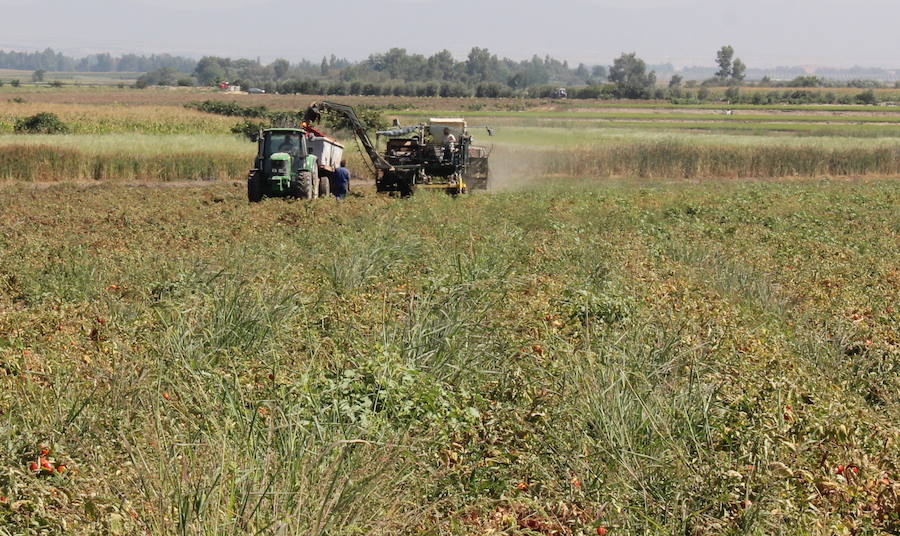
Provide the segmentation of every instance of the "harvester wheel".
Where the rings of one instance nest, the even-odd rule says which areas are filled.
[[[298,173],[297,178],[291,181],[291,195],[296,198],[301,199],[313,199],[313,185],[311,172],[306,171],[302,171]]]
[[[416,189],[415,181],[413,177],[405,178],[400,180],[398,186],[401,197],[410,197],[415,193]]]
[[[247,183],[248,201],[252,203],[260,202],[263,198],[261,177],[258,174],[254,173],[248,176]]]

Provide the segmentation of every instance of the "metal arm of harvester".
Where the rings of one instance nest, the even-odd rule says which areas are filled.
[[[395,168],[385,160],[378,152],[375,146],[371,141],[366,131],[365,127],[351,106],[327,101],[323,101],[312,105],[318,111],[330,111],[342,115],[350,122],[354,129],[356,135],[360,141],[373,164],[378,169],[384,171],[390,171]]]

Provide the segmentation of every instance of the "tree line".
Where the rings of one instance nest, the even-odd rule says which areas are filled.
[[[606,68],[601,66],[590,68],[583,64],[571,68],[568,62],[549,57],[533,56],[530,60],[518,61],[500,57],[483,48],[474,47],[464,59],[458,61],[449,51],[444,50],[429,56],[408,53],[406,49],[394,48],[384,53],[374,54],[362,61],[354,63],[332,56],[314,64],[308,61],[292,64],[281,58],[267,65],[249,60],[236,60],[220,57],[203,57],[197,64],[193,74],[198,85],[211,85],[224,81],[239,85],[277,88],[287,82],[316,83],[321,87],[347,85],[421,84],[442,87],[458,86],[473,89],[480,85],[495,84],[515,91],[542,84],[556,84],[560,86],[587,85],[604,81],[607,75]]]
[[[687,81],[678,73],[665,72],[670,78],[667,87],[660,87],[655,70],[634,53],[623,53],[609,66],[579,64],[575,66],[548,56],[519,61],[500,57],[484,48],[474,47],[463,59],[456,59],[447,49],[428,56],[397,48],[368,56],[365,60],[354,62],[333,55],[316,62],[305,60],[296,63],[280,58],[266,64],[258,60],[205,56],[199,60],[167,55],[140,56],[132,54],[114,57],[109,54],[96,54],[78,59],[68,57],[49,48],[41,52],[0,52],[0,68],[34,69],[33,82],[42,82],[46,71],[132,72],[147,71],[136,80],[135,87],[162,86],[210,86],[225,82],[247,88],[256,87],[272,93],[351,95],[421,96],[498,98],[503,97],[551,97],[558,94],[558,88],[566,87],[570,98],[608,98],[704,101],[709,98],[709,87],[730,86],[728,98],[733,101],[745,98],[735,88],[744,85],[748,68],[730,45],[725,45],[712,56],[717,69],[712,77],[702,81]],[[791,81],[772,81],[765,77],[753,85],[768,87],[828,87],[831,83],[815,76],[800,76]],[[877,88],[886,84],[869,80],[857,80],[852,87]],[[773,100],[778,93],[772,92],[765,98]]]
[[[70,57],[55,51],[51,47],[42,51],[34,52],[0,51],[0,68],[20,70],[67,72],[146,72],[163,68],[169,68],[189,75],[195,68],[198,61],[193,59],[165,54],[144,55],[128,54],[115,57],[108,53],[94,54],[79,58]]]

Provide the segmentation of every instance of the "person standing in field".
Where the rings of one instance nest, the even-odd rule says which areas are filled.
[[[445,127],[443,131],[444,139],[443,138],[444,150],[444,160],[447,161],[453,160],[452,159],[453,152],[457,143],[456,137],[449,128]]]
[[[340,200],[345,198],[349,190],[350,174],[349,170],[346,167],[346,161],[342,160],[340,163],[340,167],[333,172],[331,190],[335,197]]]

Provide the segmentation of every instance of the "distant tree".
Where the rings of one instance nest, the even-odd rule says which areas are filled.
[[[683,81],[683,76],[675,73],[670,79],[668,86],[670,88],[681,88]]]
[[[110,72],[114,71],[114,65],[115,61],[109,53],[105,53],[101,54],[97,54],[92,57],[91,63],[93,64],[91,70],[94,72]]]
[[[43,82],[45,77],[46,71],[47,70],[42,69],[38,69],[33,72],[32,77],[32,81],[37,83],[38,82]]]
[[[284,78],[290,68],[290,64],[287,60],[279,58],[274,61],[271,65],[274,72],[275,79],[280,80]]]
[[[591,73],[591,78],[599,80],[607,80],[608,74],[606,67],[598,65],[593,67]]]
[[[646,63],[641,59],[636,57],[636,53],[623,54],[613,62],[614,63],[609,72],[609,80],[615,84],[615,93],[618,98],[641,99],[651,98],[656,81],[655,72],[646,73]]]
[[[746,66],[740,58],[736,58],[732,64],[731,80],[736,83],[740,83],[744,80],[746,71]]]
[[[58,80],[51,81],[49,85],[54,88],[60,88],[64,85],[62,81]]]
[[[590,72],[587,67],[584,63],[580,63],[575,71],[575,76],[582,80],[587,80],[590,76]]]
[[[226,79],[227,73],[226,66],[222,63],[227,63],[222,58],[212,57],[203,57],[197,64],[194,74],[198,81],[202,85],[212,85]]]
[[[135,83],[135,87],[141,89],[154,85],[161,86],[172,86],[176,84],[179,78],[179,73],[171,68],[162,68],[157,70],[146,73],[137,78]]]
[[[443,50],[427,58],[426,73],[427,79],[440,81],[445,80],[449,80],[453,77],[456,63],[451,53],[447,50]]]
[[[478,47],[473,47],[469,53],[466,64],[466,71],[473,81],[479,82],[488,80],[495,69],[497,62],[497,57],[492,55],[487,49],[483,49]]]
[[[723,46],[717,53],[716,62],[719,68],[715,75],[720,81],[724,81],[732,76],[732,62],[734,55],[734,51],[733,47],[729,45],[730,46]]]
[[[16,79],[14,79],[10,81],[11,86],[16,88],[20,87],[21,83],[20,80]]]
[[[323,56],[320,66],[320,75],[324,77],[324,76],[328,76],[330,69],[329,63],[327,59]]]
[[[0,87],[3,87],[5,85],[5,81],[1,80],[0,81]]]

